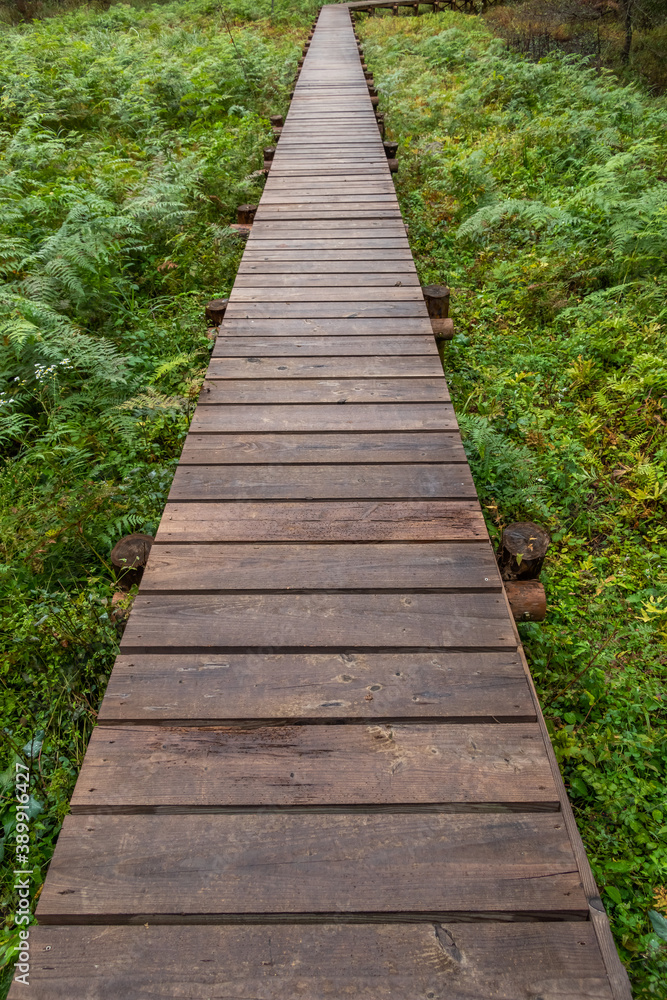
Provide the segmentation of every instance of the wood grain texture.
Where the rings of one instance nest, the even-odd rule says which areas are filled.
[[[308,377],[305,373],[302,378],[268,378],[219,380],[207,378],[203,383],[199,399],[199,405],[273,404],[277,403],[290,404],[327,403],[346,404],[394,401],[399,402],[449,402],[449,393],[443,374],[435,377],[373,378],[333,378],[323,374],[321,378]]]
[[[148,926],[31,927],[30,1000],[155,1000],[158,987],[160,1000],[238,1000],[239,996],[269,1000],[295,1000],[323,996],[356,1000],[488,1000],[515,1000],[534,996],[547,1000],[613,1000],[591,926],[586,923],[461,923],[273,925],[269,926]],[[16,983],[8,1000],[19,1000],[26,994],[25,988]]]
[[[40,922],[120,922],[147,917],[191,917],[323,915],[469,915],[538,916],[549,913],[582,920],[588,909],[568,839],[559,814],[296,814],[134,815],[130,824],[125,816],[66,816],[36,913]]]
[[[473,499],[476,495],[469,468],[463,464],[415,464],[385,465],[377,463],[365,466],[360,464],[349,465],[197,466],[177,466],[169,497],[171,501],[239,500],[352,499]]]
[[[272,289],[278,293],[285,288],[300,289],[319,289],[347,287],[348,289],[363,288],[365,294],[372,289],[402,288],[406,290],[419,288],[419,281],[417,275],[408,270],[381,271],[376,273],[322,270],[303,272],[296,269],[292,271],[278,271],[266,270],[272,265],[265,263],[261,271],[258,266],[251,272],[238,273],[235,283],[235,290],[256,289]]]
[[[328,234],[334,234],[341,237],[345,234],[345,238],[355,239],[359,236],[364,238],[368,235],[380,234],[384,236],[395,235],[405,237],[405,231],[402,221],[392,221],[365,219],[361,220],[337,218],[320,222],[304,220],[298,227],[286,227],[282,221],[259,221],[256,217],[252,232],[252,240],[268,238],[272,239],[281,237],[291,238],[298,233],[299,238],[306,238],[320,232],[325,234],[324,238],[328,238]]]
[[[427,317],[425,302],[417,300],[405,302],[370,301],[359,296],[356,300],[341,302],[276,302],[230,302],[226,315],[229,319],[276,318],[323,318],[353,319],[366,317],[378,319]]]
[[[422,430],[449,431],[457,430],[456,419],[451,404],[417,403],[378,403],[371,405],[355,403],[341,404],[261,404],[237,405],[226,407],[210,405],[197,407],[191,423],[191,432],[199,433],[240,432],[244,433],[267,432],[312,432],[317,433],[343,431],[418,431]]]
[[[367,463],[465,462],[465,455],[459,435],[455,433],[422,432],[407,433],[359,434],[288,434],[188,434],[180,460],[181,464],[211,465],[224,464],[308,464],[333,463],[338,464]]]
[[[286,259],[268,260],[244,255],[239,267],[238,278],[245,284],[252,276],[285,275],[297,280],[300,276],[309,283],[319,281],[324,283],[333,281],[336,275],[358,275],[359,279],[374,277],[373,284],[399,280],[414,287],[419,282],[412,259],[406,257],[402,259],[382,258],[372,261],[367,267],[360,263],[344,259],[322,259],[319,255],[314,259],[298,261]],[[352,285],[365,288],[370,283],[363,280],[353,280]]]
[[[149,927],[34,928],[35,963],[30,974],[33,1000],[67,1000],[74,995],[82,1000],[154,1000],[154,984],[164,977],[163,998],[209,1000],[214,990],[218,1000],[236,1000],[242,993],[265,1000],[287,1000],[326,993],[356,1000],[420,1000],[431,995],[439,1000],[475,1000],[481,996],[504,1000],[539,996],[546,1000],[612,1000],[590,927],[580,924],[508,924],[487,922],[481,925],[420,923],[400,926],[389,924],[249,927]],[[21,995],[18,987],[9,1000]],[[578,955],[573,969],[572,955]]]
[[[558,811],[558,797],[538,724],[458,725],[389,724],[352,726],[288,725],[217,727],[97,727],[93,732],[71,803],[72,814],[111,814],[119,811],[141,813],[222,810],[232,807],[311,807],[426,806],[459,811],[473,810]]]
[[[516,641],[502,595],[487,593],[396,594],[392,593],[269,594],[182,595],[139,595],[135,600],[121,643],[121,651],[127,653],[214,651],[284,648],[398,650],[402,648],[492,650],[515,649]]]
[[[428,317],[411,317],[400,319],[386,318],[381,321],[370,317],[358,317],[344,319],[328,317],[274,318],[243,319],[226,317],[220,328],[223,335],[244,337],[260,335],[264,337],[309,336],[336,337],[340,336],[401,337],[416,335],[420,337],[433,337],[431,324]],[[387,347],[392,346],[389,341]]]
[[[392,264],[398,261],[412,263],[412,257],[408,247],[375,247],[353,248],[347,245],[341,248],[311,247],[298,247],[292,248],[280,247],[271,249],[265,245],[257,245],[253,247],[249,244],[245,252],[249,263],[273,261],[292,262],[310,262],[317,261],[317,267],[323,261],[342,262],[363,261],[364,269],[375,266],[376,262],[383,261]]]
[[[322,336],[264,336],[258,334],[252,337],[237,336],[233,337],[221,333],[217,336],[211,359],[222,357],[305,357],[311,359],[322,357],[352,356],[375,357],[390,348],[392,357],[427,355],[437,357],[438,352],[432,336],[415,335],[409,336],[392,336],[388,344],[388,337],[358,336],[339,336],[334,338]]]
[[[330,502],[202,502],[168,502],[156,535],[158,542],[309,541],[450,541],[488,539],[485,524],[478,502],[469,500],[358,501],[341,500]]]
[[[282,356],[278,358],[253,355],[243,358],[233,357],[215,357],[211,359],[207,373],[207,380],[224,379],[276,379],[280,380],[297,379],[350,379],[355,381],[359,379],[406,378],[434,378],[444,382],[441,363],[436,351],[423,356],[413,355],[408,357],[394,356],[343,357],[339,356],[310,358]],[[356,384],[353,388],[356,397],[358,389]],[[349,383],[345,383],[344,389],[348,388]]]
[[[346,287],[341,284],[331,284],[325,287],[311,286],[304,286],[297,288],[286,285],[276,288],[265,285],[251,288],[241,287],[231,294],[230,304],[235,306],[241,303],[277,303],[284,305],[291,303],[311,303],[319,311],[323,303],[346,302],[357,302],[362,294],[366,303],[379,302],[385,304],[403,302],[416,302],[421,307],[423,300],[421,290],[411,286],[405,286],[398,280],[391,285],[365,287],[361,293],[359,286]]]
[[[302,652],[294,653],[162,654],[118,655],[98,717],[99,724],[132,723],[267,721],[364,720],[416,719],[445,721],[532,722],[536,717],[535,708],[517,651],[495,652],[377,653],[354,651],[330,654]]]
[[[487,542],[449,543],[323,543],[308,543],[153,544],[142,580],[142,593],[221,593],[227,591],[266,591],[268,579],[272,591],[309,590],[337,591],[354,590],[434,590],[475,589],[500,591],[502,585],[493,551]]]

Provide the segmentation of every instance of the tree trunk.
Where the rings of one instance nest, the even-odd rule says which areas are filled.
[[[625,42],[622,52],[622,60],[625,65],[629,63],[632,42],[633,28],[632,20],[632,16],[634,4],[634,0],[625,0],[624,5]]]

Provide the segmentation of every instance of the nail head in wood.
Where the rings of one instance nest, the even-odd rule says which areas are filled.
[[[503,532],[498,558],[499,565],[503,579],[507,581],[524,580],[533,580],[538,577],[542,569],[545,557],[551,542],[550,536],[545,529],[533,522],[516,522],[507,526]]]
[[[448,286],[440,284],[423,286],[422,290],[429,314],[431,318],[445,319],[448,317],[450,293]]]

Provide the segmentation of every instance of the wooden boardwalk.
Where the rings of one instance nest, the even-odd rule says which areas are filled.
[[[476,498],[358,55],[347,8],[324,6],[292,103],[148,565],[38,906],[28,990],[14,982],[10,996],[46,1000],[252,1000],[425,1000],[626,1000],[630,995],[553,757]]]

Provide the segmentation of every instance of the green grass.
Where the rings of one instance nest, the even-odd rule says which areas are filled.
[[[546,623],[519,626],[570,797],[637,998],[665,997],[667,948],[652,926],[648,911],[667,910],[667,847],[665,691],[667,648],[667,104],[586,68],[574,58],[553,57],[536,65],[510,53],[480,19],[447,13],[413,18],[373,18],[359,27],[387,117],[388,136],[399,141],[398,191],[422,283],[446,280],[451,286],[456,339],[443,349],[443,360],[491,536],[497,540],[503,524],[527,518],[545,524],[554,538],[544,574],[549,607]]]
[[[108,558],[113,544],[128,531],[155,533],[210,350],[202,308],[207,300],[230,292],[243,246],[228,228],[239,203],[257,201],[262,188],[251,174],[263,165],[262,148],[273,140],[267,115],[283,113],[313,5],[276,2],[273,21],[270,2],[181,2],[116,4],[106,11],[84,7],[28,25],[0,27],[0,437],[4,460],[0,472],[0,713],[3,729],[0,765],[4,837],[13,840],[12,782],[15,759],[32,765],[34,896],[38,894],[117,649],[119,635],[110,604],[115,587]],[[3,928],[0,963],[14,961],[13,845],[1,861]],[[0,991],[3,996],[13,969],[7,965]]]

